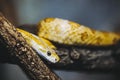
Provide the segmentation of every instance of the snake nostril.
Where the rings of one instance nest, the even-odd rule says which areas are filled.
[[[55,59],[56,62],[59,60]]]

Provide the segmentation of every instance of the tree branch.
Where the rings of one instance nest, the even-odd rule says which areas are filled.
[[[65,67],[69,69],[87,69],[91,70],[95,69],[99,70],[103,69],[101,70],[117,69],[119,68],[120,64],[120,47],[117,45],[116,45],[112,47],[107,47],[103,48],[97,47],[99,48],[95,47],[96,48],[90,47],[92,48],[85,47],[71,46],[67,46],[67,44],[65,48],[65,45],[56,44],[58,45],[56,45],[57,47],[57,52],[60,57],[61,57],[61,61],[58,63],[54,65],[50,65],[54,67],[54,68],[58,67],[56,68],[63,68],[63,66],[65,70]]]
[[[2,45],[4,45],[8,51],[10,56],[15,60],[13,61],[17,61],[21,67],[22,69],[26,70],[26,72],[30,77],[31,79],[36,80],[60,80],[60,79],[57,75],[52,72],[51,71],[43,62],[33,50],[26,42],[19,32],[17,32],[14,26],[0,13],[0,41]]]

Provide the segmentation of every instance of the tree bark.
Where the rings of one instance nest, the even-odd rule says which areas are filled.
[[[21,68],[25,70],[28,75],[29,75],[31,79],[36,80],[60,80],[60,78],[49,69],[38,56],[32,48],[27,44],[25,40],[19,32],[18,33],[16,29],[0,12],[0,43],[1,43],[0,45],[4,45],[4,48],[5,46],[8,51],[10,57],[11,55],[11,59],[12,57],[14,61],[18,62],[18,63],[21,67]]]
[[[91,48],[85,47],[72,46],[68,46],[64,47],[66,46],[64,45],[57,44],[56,47],[57,45],[57,52],[61,59],[59,63],[52,65],[51,66],[55,68],[57,67],[58,68],[63,68],[64,66],[64,70],[66,66],[66,69],[81,69],[94,70],[92,69],[97,70],[104,70],[115,69],[113,70],[117,69],[120,69],[119,66],[120,68],[120,46],[115,45],[117,46],[115,47],[116,46],[111,47],[99,48],[101,47],[96,48],[98,47],[93,48],[92,46]]]

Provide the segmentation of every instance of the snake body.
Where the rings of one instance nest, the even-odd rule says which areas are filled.
[[[83,25],[78,24],[78,23],[67,20],[62,19],[58,18],[46,18],[39,22],[38,27],[38,36],[41,37],[42,37],[51,41],[52,41],[63,44],[72,45],[85,45],[100,46],[106,46],[113,45],[119,43],[120,39],[120,36],[119,35],[112,32],[107,32],[95,30],[87,27]]]
[[[34,49],[38,52],[38,54],[42,56],[49,61],[53,63],[54,63],[58,62],[60,58],[59,57],[54,50],[56,47],[50,42],[51,41],[56,42],[62,44],[68,45],[72,45],[81,46],[81,45],[86,46],[90,46],[88,45],[95,46],[106,46],[118,44],[120,40],[120,36],[118,34],[111,32],[105,32],[92,29],[83,25],[78,24],[78,23],[67,20],[62,19],[58,18],[46,18],[39,22],[38,27],[38,33],[37,31],[38,36],[37,36],[33,34],[18,28],[17,29],[22,35],[25,39],[28,44]],[[47,40],[51,40],[49,41]]]

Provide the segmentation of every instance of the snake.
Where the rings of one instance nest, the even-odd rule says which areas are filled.
[[[71,21],[66,19],[56,18],[46,18],[42,20],[38,23],[37,31],[37,35],[40,37],[42,37],[48,40],[59,43],[60,44],[71,45],[82,46],[80,45],[91,46],[108,46],[118,44],[120,41],[120,35],[116,33],[112,32],[101,31],[90,28],[86,26],[80,24],[76,22]]]
[[[51,41],[54,42],[61,44],[74,46],[82,46],[80,45],[87,46],[108,46],[118,44],[120,42],[120,38],[119,34],[112,32],[99,31],[94,29],[92,29],[88,27],[75,22],[67,20],[68,19],[54,18],[46,18],[42,20],[38,23],[37,30],[37,35],[35,35],[31,33],[21,29],[17,28],[18,32],[20,32],[25,39],[28,44],[41,56],[47,60],[53,63],[59,62],[60,58],[56,52],[55,53],[56,46],[54,46],[51,42]]]
[[[57,55],[55,51],[56,47],[49,41],[41,37],[41,38],[31,33],[21,29],[17,28],[17,31],[20,32],[28,44],[41,56],[48,61],[54,63],[58,62],[60,59],[58,55]]]

